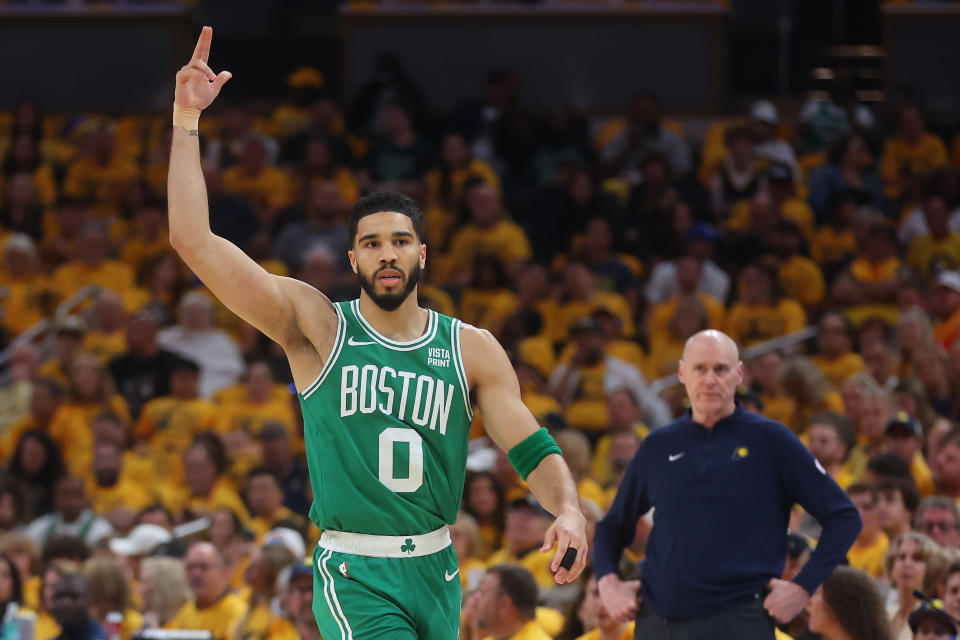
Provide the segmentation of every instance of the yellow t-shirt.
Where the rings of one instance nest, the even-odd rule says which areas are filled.
[[[748,346],[800,330],[806,326],[806,314],[803,308],[797,301],[785,298],[781,300],[774,306],[757,306],[740,303],[734,304],[727,316],[727,332],[733,340],[742,346]]]
[[[848,550],[847,559],[850,566],[863,571],[875,578],[881,577],[884,572],[884,559],[889,546],[889,541],[886,535],[881,531],[872,543],[861,547],[856,543]]]
[[[95,266],[91,266],[79,261],[69,261],[55,270],[51,279],[51,284],[53,288],[62,299],[66,299],[84,285],[94,284],[121,294],[134,286],[134,273],[128,265],[122,262],[108,259]]]
[[[813,356],[811,359],[834,387],[841,388],[845,380],[851,376],[863,370],[864,364],[862,357],[858,354],[853,352],[847,352],[838,358],[831,360],[819,355]]]
[[[261,541],[267,532],[275,528],[276,524],[284,519],[290,521],[297,526],[293,527],[306,533],[308,523],[307,519],[282,505],[270,518],[258,517],[251,517],[247,524],[247,528],[254,534],[256,540]]]
[[[127,239],[124,243],[120,253],[121,260],[130,266],[133,270],[137,271],[145,260],[162,252],[171,250],[168,234],[164,232],[154,239],[149,239],[141,235],[136,235]]]
[[[516,295],[507,289],[483,290],[468,288],[463,291],[460,301],[460,318],[465,323],[490,330],[495,329],[492,323],[492,310],[505,308],[511,306],[516,306]]]
[[[781,204],[781,210],[783,217],[796,223],[808,243],[812,241],[814,230],[814,217],[811,209],[804,201],[796,197],[789,197]],[[747,233],[751,231],[753,224],[749,199],[739,201],[732,209],[730,217],[727,223],[728,229],[739,233]]]
[[[678,302],[678,296],[674,296],[669,299],[654,306],[650,313],[648,324],[648,334],[653,344],[671,335],[670,324],[676,310]],[[696,297],[706,313],[710,328],[720,329],[724,326],[726,310],[721,302],[710,296],[701,292],[696,292]]]
[[[238,623],[233,635],[233,640],[299,640],[300,636],[295,626],[289,621],[273,613],[268,604],[262,604],[253,608]]]
[[[247,611],[247,603],[236,594],[229,593],[208,608],[198,609],[194,601],[186,602],[174,617],[164,627],[168,629],[205,630],[210,632],[214,640],[228,640],[233,638],[233,632]]]
[[[781,263],[778,268],[778,276],[781,287],[787,296],[799,302],[806,307],[816,307],[822,303],[825,295],[825,282],[823,274],[819,266],[807,257],[796,255]]]
[[[834,263],[839,263],[855,255],[857,250],[857,244],[855,236],[851,229],[836,230],[833,226],[826,225],[819,228],[816,232],[810,247],[813,260],[820,265]]]
[[[794,405],[794,411],[786,425],[797,434],[801,434],[805,433],[809,426],[813,416],[817,413],[825,411],[843,414],[844,410],[844,406],[841,394],[835,390],[828,390],[818,404],[803,407]]]
[[[568,331],[571,324],[599,309],[605,308],[620,319],[622,326],[622,333],[624,337],[631,337],[635,334],[634,324],[629,304],[623,296],[614,292],[602,291],[597,291],[589,301],[583,301],[577,300],[568,302],[560,306],[558,313],[559,321],[554,328],[559,334],[550,336],[557,342],[565,341],[568,336]]]
[[[921,235],[914,237],[909,246],[907,253],[907,263],[915,271],[925,277],[938,270],[956,270],[960,264],[960,233],[952,232],[945,237],[939,240],[930,235]]]
[[[912,477],[916,487],[921,497],[927,497],[935,494],[935,487],[931,469],[921,452],[917,451],[912,458],[910,468]]]
[[[35,630],[35,640],[52,640],[58,637],[62,633],[62,629],[51,614],[45,611],[37,611],[37,620]]]
[[[144,406],[134,430],[134,437],[147,441],[153,449],[169,453],[173,452],[178,453],[184,451],[191,443],[196,433],[214,426],[218,411],[213,404],[202,398],[182,400],[169,395],[148,401]]]
[[[265,403],[259,404],[248,401],[245,390],[242,398],[226,401],[218,404],[214,428],[218,432],[223,434],[235,431],[244,431],[253,438],[258,437],[264,425],[268,422],[278,422],[284,425],[289,436],[291,444],[296,450],[296,443],[302,439],[297,426],[297,421],[290,403],[290,396],[285,391],[283,396],[273,395]]]
[[[475,257],[481,255],[494,255],[505,263],[517,260],[528,260],[533,254],[528,238],[520,226],[508,220],[500,220],[488,229],[481,229],[472,224],[468,224],[457,231],[452,238],[450,248],[443,260],[444,272],[436,274],[441,282],[458,272],[468,272],[472,270]]]
[[[532,620],[525,625],[515,634],[511,636],[508,640],[551,640],[551,636],[544,630],[536,620]],[[493,636],[489,636],[483,640],[494,640]]]
[[[625,627],[622,633],[617,638],[617,640],[633,640],[634,634],[635,622],[629,622]],[[591,631],[576,638],[576,640],[600,640],[600,629],[596,628]]]
[[[539,585],[544,588],[550,588],[555,585],[553,574],[550,569],[553,556],[553,552],[547,553],[541,553],[538,547],[519,558],[512,556],[506,548],[502,548],[492,553],[487,561],[487,566],[491,567],[498,564],[507,563],[519,564],[528,570],[534,577]]]
[[[79,158],[68,171],[63,186],[64,193],[69,196],[82,199],[88,199],[93,202],[98,213],[107,213],[118,205],[129,187],[139,176],[139,170],[135,163],[123,157],[118,152],[107,165],[99,165],[93,158],[87,157]]]
[[[91,473],[90,458],[93,444],[92,433],[88,426],[78,414],[63,406],[56,411],[46,432],[59,446],[66,465],[71,474],[86,477]],[[28,415],[14,423],[8,431],[6,449],[11,453],[15,451],[18,441],[26,431],[37,428],[37,424],[33,417]]]
[[[234,511],[245,525],[249,518],[249,514],[243,501],[235,490],[231,487],[227,481],[222,478],[217,480],[213,488],[208,496],[199,496],[193,495],[188,487],[166,487],[161,489],[165,495],[161,498],[166,507],[177,516],[181,514],[188,509],[194,517],[208,515],[217,508],[226,507]]]
[[[2,324],[12,334],[19,334],[46,317],[53,309],[55,301],[56,293],[51,287],[48,279],[43,276],[36,276],[25,280],[13,281],[3,284],[6,294],[0,301],[0,308],[2,308]]]
[[[933,325],[933,333],[936,340],[943,348],[949,352],[960,331],[960,308],[948,318]]]
[[[849,272],[855,281],[864,282],[881,282],[894,280],[899,277],[903,265],[898,257],[891,257],[879,263],[873,263],[863,257],[855,259],[850,265]],[[881,304],[872,303],[848,307],[844,310],[854,325],[858,325],[867,318],[873,315],[877,315],[883,318],[890,324],[896,324],[898,317],[898,310],[895,304]]]
[[[603,435],[598,440],[596,444],[592,461],[591,472],[592,478],[605,487],[612,482],[615,474],[614,469],[609,459],[609,453],[612,440],[611,435]],[[641,442],[649,433],[649,428],[642,423],[636,423],[633,427],[638,438]]]
[[[106,514],[117,509],[128,508],[134,511],[139,511],[155,502],[156,498],[149,484],[144,484],[132,478],[127,474],[122,474],[117,483],[112,487],[103,487],[99,485],[90,476],[86,480],[87,495],[90,501],[90,507],[99,515]]]
[[[784,425],[788,425],[796,408],[796,403],[791,397],[784,394],[776,395],[772,395],[767,392],[761,393],[761,398],[763,405],[763,415]]]
[[[940,138],[930,133],[925,133],[916,144],[911,145],[899,137],[888,139],[884,144],[880,161],[879,172],[885,184],[885,193],[888,197],[895,198],[900,195],[899,177],[903,171],[922,176],[930,173],[947,165],[948,161],[946,146]]]
[[[266,166],[255,176],[249,176],[241,165],[236,165],[223,172],[223,182],[225,190],[230,194],[247,200],[256,208],[283,208],[291,203],[292,197],[290,181],[286,174],[275,168]]]
[[[99,358],[101,362],[106,363],[115,358],[126,353],[127,349],[126,335],[124,329],[120,329],[110,333],[105,333],[98,331],[92,331],[87,333],[84,337],[81,349],[85,352],[94,354]]]

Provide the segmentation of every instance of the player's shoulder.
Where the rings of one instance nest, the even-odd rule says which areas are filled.
[[[461,321],[459,328],[461,347],[464,353],[477,351],[481,353],[485,350],[492,349],[503,350],[499,342],[496,338],[489,330],[473,326]]]

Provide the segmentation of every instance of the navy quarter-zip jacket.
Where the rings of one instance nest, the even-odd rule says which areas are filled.
[[[788,427],[737,406],[734,412],[708,429],[688,415],[649,433],[630,463],[611,508],[596,528],[593,559],[597,578],[617,571],[622,551],[633,541],[638,519],[652,507],[656,512],[643,563],[641,594],[645,603],[662,618],[695,618],[717,614],[744,603],[762,591],[771,578],[779,577],[785,565],[788,521],[792,506],[797,502],[820,522],[824,530],[814,552],[794,581],[811,594],[843,559],[861,529],[859,514],[848,497]]]

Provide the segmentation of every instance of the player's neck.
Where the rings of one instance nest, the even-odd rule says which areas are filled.
[[[419,307],[416,293],[412,292],[396,310],[387,311],[378,306],[365,292],[361,292],[359,303],[360,311],[366,321],[378,332],[387,338],[400,342],[415,340],[423,335],[426,329],[428,318],[427,311]]]

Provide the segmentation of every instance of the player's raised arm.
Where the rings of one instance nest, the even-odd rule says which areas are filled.
[[[212,233],[209,222],[208,204],[199,151],[198,124],[200,112],[211,104],[231,75],[227,70],[215,75],[208,65],[213,29],[204,26],[190,62],[176,74],[173,137],[168,178],[169,227],[171,244],[181,257],[217,298],[236,314],[285,347],[295,332],[295,298],[323,298],[306,285],[295,280],[272,276],[230,242]],[[304,295],[308,289],[314,296]]]
[[[550,566],[559,585],[577,578],[585,567],[587,558],[585,519],[581,512],[576,484],[552,437],[542,430],[521,399],[520,388],[515,372],[503,348],[489,332],[471,327],[463,327],[461,337],[464,364],[472,387],[476,390],[478,403],[487,433],[500,448],[507,452],[510,460],[539,502],[557,518],[546,534],[542,551],[546,552],[556,544],[557,548]],[[563,569],[560,562],[570,547],[577,549],[576,558],[571,567]]]

